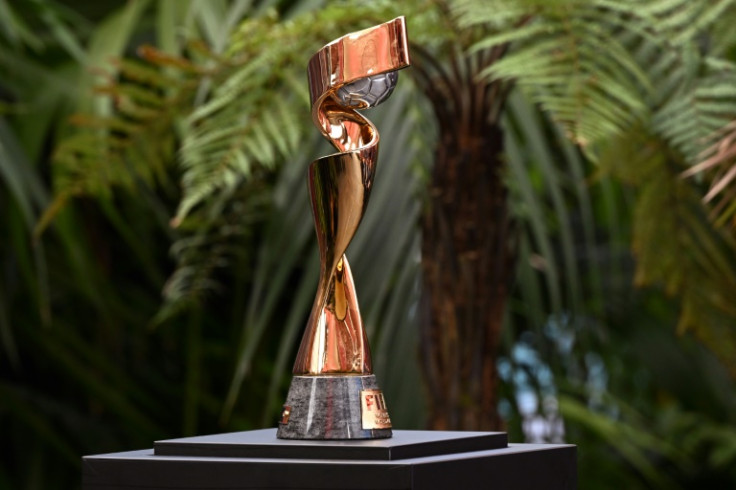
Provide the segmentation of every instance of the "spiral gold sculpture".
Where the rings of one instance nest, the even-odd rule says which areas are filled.
[[[360,314],[352,276],[345,252],[355,233],[365,212],[372,187],[377,162],[379,135],[374,125],[356,111],[378,105],[390,95],[398,79],[397,70],[409,66],[408,43],[404,18],[400,17],[389,22],[361,31],[349,34],[325,46],[311,58],[308,67],[313,122],[340,153],[316,159],[308,169],[308,184],[319,246],[321,266],[318,290],[293,369],[294,375],[279,426],[278,437],[301,439],[346,439],[391,437],[391,426],[383,396],[372,373],[370,350]]]

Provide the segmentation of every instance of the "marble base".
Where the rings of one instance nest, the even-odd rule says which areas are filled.
[[[337,439],[377,439],[392,437],[391,428],[371,429],[364,428],[361,401],[361,392],[365,390],[379,390],[374,375],[333,375],[331,376],[293,376],[285,404],[285,410],[278,428],[277,437],[281,439],[316,439],[320,440]]]

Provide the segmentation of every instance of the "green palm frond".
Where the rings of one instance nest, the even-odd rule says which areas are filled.
[[[524,0],[519,2],[484,2],[461,0],[454,5],[461,26],[484,26],[488,34],[475,44],[475,50],[510,43],[511,49],[505,58],[488,69],[484,76],[513,79],[564,126],[572,139],[584,147],[591,147],[590,156],[595,156],[595,144],[623,133],[633,126],[654,117],[669,126],[667,131],[679,133],[688,138],[687,128],[697,122],[679,112],[688,102],[679,95],[692,93],[691,84],[713,60],[701,56],[698,48],[708,27],[721,20],[724,12],[733,12],[736,2],[729,0],[714,2],[689,2],[685,0],[668,0],[645,2],[626,1],[612,2],[607,0],[577,1]],[[666,109],[677,112],[685,127],[679,128]],[[704,83],[703,90],[716,90],[712,80]],[[728,84],[725,79],[716,85],[722,92]]]
[[[60,144],[55,154],[56,170],[54,177],[56,192],[55,198],[36,228],[41,231],[52,221],[70,197],[87,195],[109,197],[114,188],[133,190],[142,185],[153,188],[156,184],[171,187],[167,177],[175,160],[176,134],[172,129],[175,125],[178,110],[192,103],[200,70],[190,63],[181,69],[179,78],[174,78],[153,65],[125,60],[120,63],[120,71],[123,81],[99,88],[99,92],[105,94],[115,102],[116,114],[108,116],[77,114],[70,120],[78,129]],[[153,51],[147,51],[150,60],[161,63],[161,57]],[[177,86],[176,90],[166,91],[170,86]]]
[[[661,135],[692,164],[696,164],[704,151],[713,144],[719,133],[736,117],[736,65],[721,59],[718,63],[705,59],[703,69],[710,72],[679,88],[654,114],[652,121],[654,131]]]
[[[669,294],[678,296],[682,300],[678,327],[681,332],[692,331],[725,362],[734,375],[736,368],[732,361],[736,356],[736,346],[733,342],[733,320],[736,316],[736,281],[731,271],[736,270],[736,245],[732,236],[710,225],[707,213],[696,187],[689,181],[679,177],[682,164],[678,161],[677,152],[667,148],[666,142],[656,139],[642,130],[636,139],[632,136],[612,142],[617,149],[616,153],[607,153],[601,163],[605,170],[629,183],[638,185],[638,197],[634,208],[632,246],[637,262],[635,282],[639,285],[661,285]]]
[[[654,26],[658,32],[665,36],[674,44],[689,43],[697,36],[704,33],[715,23],[729,17],[725,15],[728,11],[732,12],[736,3],[732,0],[716,0],[705,2],[690,2],[686,0],[655,0],[647,2],[638,2],[634,0],[629,0],[627,6],[635,8],[638,15],[644,18]],[[607,2],[611,5],[617,2]]]
[[[514,79],[519,87],[564,127],[569,137],[583,148],[587,156],[602,163],[603,170],[637,187],[632,244],[637,260],[636,281],[641,285],[659,284],[682,300],[680,328],[692,330],[726,362],[733,357],[733,345],[714,341],[736,317],[730,292],[735,288],[723,271],[736,271],[734,239],[717,227],[735,212],[731,200],[736,194],[730,148],[732,121],[736,115],[736,80],[733,63],[723,56],[728,52],[724,26],[736,17],[736,1],[694,2],[683,0],[622,1],[533,0],[486,2],[460,0],[453,5],[460,25],[484,30],[473,49],[504,46],[508,53],[485,72],[485,77]],[[713,183],[705,197],[706,201],[721,193],[711,214],[721,219],[713,225],[700,199],[699,183],[682,180],[681,173],[689,167],[685,177],[707,169]]]
[[[636,121],[647,118],[646,94],[652,89],[644,72],[624,45],[618,33],[623,24],[631,22],[619,8],[613,10],[606,1],[589,1],[555,2],[545,1],[495,2],[491,5],[475,1],[462,1],[455,4],[459,25],[466,27],[485,27],[490,33],[476,43],[473,49],[483,49],[493,46],[511,44],[511,50],[503,59],[489,67],[482,75],[490,79],[502,78],[515,80],[527,93],[565,127],[570,137],[582,146],[590,146],[615,134],[619,134]]]
[[[238,273],[244,276],[249,275],[248,258],[255,254],[258,226],[271,211],[270,188],[259,179],[252,179],[236,189],[234,193],[223,193],[207,210],[209,214],[194,212],[177,231],[177,238],[171,247],[170,254],[178,265],[163,287],[163,304],[153,320],[154,325],[167,321],[191,308],[204,304],[211,295],[221,292],[223,284],[217,279],[236,263],[239,267]]]
[[[184,136],[181,151],[182,180],[184,196],[180,204],[175,221],[179,222],[197,205],[217,192],[232,192],[243,180],[247,180],[256,169],[261,168],[273,170],[276,164],[293,157],[304,137],[303,132],[310,122],[306,84],[296,82],[300,71],[302,51],[293,48],[299,41],[296,32],[278,32],[278,24],[265,23],[260,19],[248,20],[240,27],[234,43],[234,69],[224,80],[218,81],[207,102],[198,107],[184,122]],[[263,36],[265,32],[271,32],[278,40],[275,44],[278,48],[260,53],[253,51],[251,37]]]

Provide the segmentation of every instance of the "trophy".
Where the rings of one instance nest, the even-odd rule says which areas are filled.
[[[389,22],[344,36],[326,45],[309,60],[308,69],[313,122],[339,152],[311,162],[308,171],[308,184],[321,261],[318,289],[293,369],[293,376],[276,435],[283,439],[374,439],[391,437],[391,423],[384,398],[372,371],[370,350],[361,317],[351,271],[345,253],[364,215],[372,187],[377,161],[379,137],[376,127],[356,110],[377,106],[389,97],[398,79],[397,71],[409,65],[408,42],[404,17],[399,17]]]
[[[292,380],[277,430],[273,428],[154,441],[155,448],[84,457],[82,490],[143,489],[303,489],[398,489],[431,490],[454,488],[471,489],[485,488],[567,490],[576,489],[576,447],[564,444],[517,444],[509,447],[506,432],[392,431],[385,400],[372,372],[370,352],[359,310],[352,276],[345,252],[363,217],[373,185],[379,137],[375,126],[356,111],[377,105],[389,97],[397,81],[396,71],[409,65],[404,18],[344,36],[324,47],[310,60],[308,70],[314,123],[339,151],[310,163],[307,176],[321,263],[319,286],[294,366]]]

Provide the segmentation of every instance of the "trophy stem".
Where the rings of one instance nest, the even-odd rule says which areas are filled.
[[[367,338],[360,313],[351,270],[346,257],[343,254],[332,272],[323,269],[321,276],[317,294],[293,369],[294,375],[363,374],[372,374],[371,356]]]

